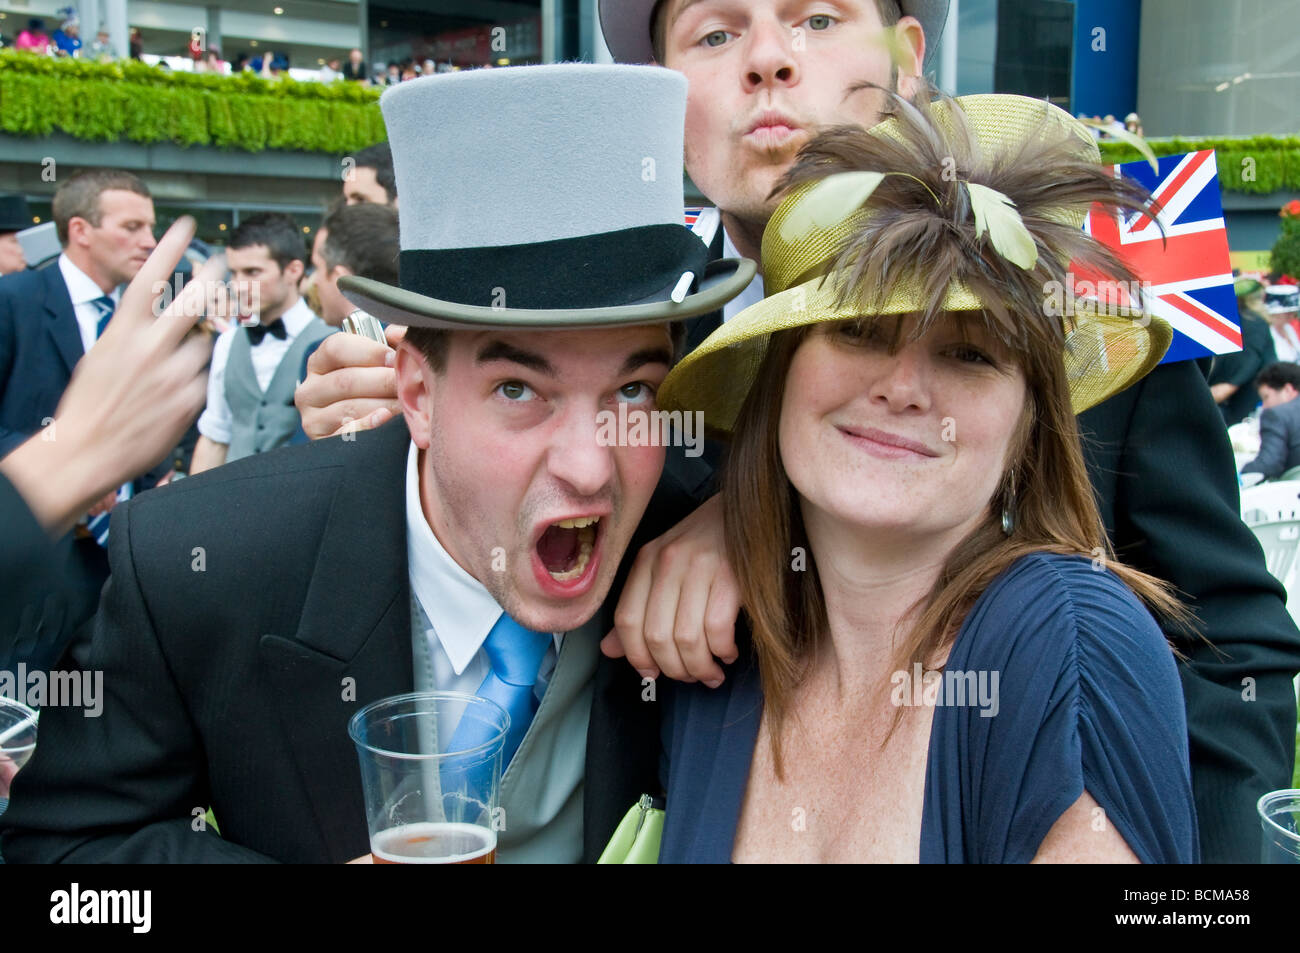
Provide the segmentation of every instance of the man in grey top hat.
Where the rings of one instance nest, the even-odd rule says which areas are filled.
[[[359,706],[411,690],[481,690],[504,681],[516,737],[501,784],[498,860],[571,861],[597,858],[623,814],[656,783],[656,708],[629,667],[600,655],[598,642],[611,623],[605,604],[634,533],[662,533],[694,503],[659,486],[664,450],[658,440],[604,439],[601,415],[645,414],[673,361],[681,320],[719,308],[753,279],[752,261],[708,261],[708,249],[682,222],[681,158],[686,82],[664,70],[572,64],[438,75],[398,85],[381,99],[402,198],[400,287],[352,275],[340,279],[341,290],[370,313],[411,327],[394,360],[401,417],[371,433],[251,456],[140,498],[116,511],[111,539],[113,569],[89,645],[79,645],[75,662],[102,675],[106,693],[97,719],[65,707],[43,712],[38,750],[17,777],[0,831],[6,861],[346,861],[367,853],[369,841],[357,759],[345,727]],[[527,177],[499,143],[510,136],[526,144]],[[424,187],[431,168],[453,175],[463,190]],[[426,131],[456,121],[462,134],[430,140]],[[219,837],[203,821],[209,807],[220,825]]]

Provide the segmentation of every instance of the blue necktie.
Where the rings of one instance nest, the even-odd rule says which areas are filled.
[[[97,309],[98,317],[96,329],[96,339],[101,337],[115,310],[115,305],[111,296],[104,295],[89,302]]]
[[[503,612],[483,644],[492,667],[475,694],[496,702],[506,710],[512,720],[505,741],[502,762],[503,774],[519,746],[539,706],[534,690],[542,660],[553,641],[553,635],[529,631]],[[452,750],[464,750],[485,743],[491,735],[491,729],[475,719],[463,720],[452,735]]]
[[[96,339],[102,336],[115,310],[115,303],[110,295],[104,295],[89,302],[95,307],[98,314],[96,329]],[[90,520],[87,527],[100,546],[106,546],[108,540],[111,512],[94,517]],[[131,497],[131,484],[127,483],[120,488],[118,494],[119,502]]]

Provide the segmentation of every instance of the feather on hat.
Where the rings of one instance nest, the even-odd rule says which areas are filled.
[[[937,91],[929,90],[910,103],[891,93],[885,120],[871,129],[845,125],[823,131],[804,148],[775,191],[788,194],[766,227],[762,253],[766,298],[725,323],[674,369],[660,390],[661,407],[703,411],[710,430],[730,431],[756,375],[772,333],[817,323],[885,315],[915,315],[905,333],[918,338],[945,312],[979,312],[992,333],[1015,355],[1047,342],[1062,349],[1076,413],[1133,384],[1157,365],[1173,336],[1168,324],[1134,309],[1108,313],[1088,302],[1071,300],[1068,307],[1052,307],[1073,295],[1070,266],[1080,266],[1132,288],[1137,279],[1106,247],[1081,230],[1085,215],[1096,202],[1109,209],[1154,211],[1143,188],[1102,168],[1091,132],[1056,106],[1020,96],[990,95],[929,100]]]

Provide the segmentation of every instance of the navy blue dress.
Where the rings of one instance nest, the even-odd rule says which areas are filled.
[[[1159,627],[1133,594],[1110,572],[1095,570],[1088,559],[1036,553],[1018,560],[990,584],[964,622],[946,664],[946,672],[985,672],[985,695],[960,706],[949,692],[935,709],[928,755],[920,849],[922,863],[1018,863],[1031,861],[1054,822],[1087,790],[1143,863],[1190,863],[1200,861],[1183,697],[1174,657]],[[675,684],[667,693],[662,731],[667,798],[660,862],[729,863],[761,716],[762,691],[753,657],[746,654],[728,669],[727,681],[716,692],[699,685]]]

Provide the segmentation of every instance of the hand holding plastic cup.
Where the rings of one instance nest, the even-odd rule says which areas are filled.
[[[490,700],[454,691],[405,694],[373,703],[356,712],[349,724],[349,735],[357,746],[374,863],[428,864],[447,863],[496,863],[498,800],[504,742],[509,725],[508,712]]]
[[[0,696],[0,800],[7,800],[13,778],[29,759],[35,748],[38,718],[38,713],[31,708],[11,699]]]

